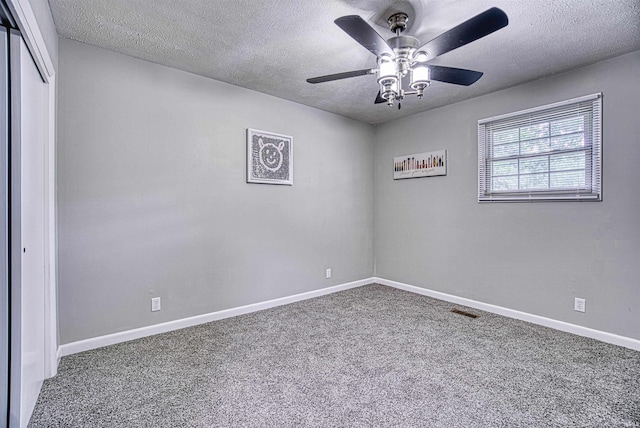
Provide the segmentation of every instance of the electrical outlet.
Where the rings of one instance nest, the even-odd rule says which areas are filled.
[[[332,274],[332,270],[331,268],[327,268],[326,271],[326,279],[327,279],[331,278]]]
[[[161,299],[160,297],[156,297],[151,299],[151,311],[160,311],[161,309]]]
[[[585,312],[586,308],[586,300],[582,298],[578,298],[576,297],[574,301],[574,310],[580,312]]]

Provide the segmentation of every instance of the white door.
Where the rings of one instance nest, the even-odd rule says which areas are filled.
[[[11,70],[12,176],[12,213],[15,217],[19,208],[19,229],[12,218],[12,238],[15,243],[18,234],[20,246],[12,245],[12,327],[12,364],[19,363],[19,368],[12,368],[11,413],[11,426],[26,427],[38,397],[45,375],[45,181],[45,145],[47,118],[47,96],[46,87],[24,42],[17,32],[10,31]],[[19,392],[13,387],[17,376],[19,376]],[[20,277],[18,282],[16,277],[18,260]],[[15,187],[19,176],[19,190]],[[17,332],[18,339],[13,340]]]

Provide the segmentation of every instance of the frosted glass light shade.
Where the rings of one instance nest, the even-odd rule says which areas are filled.
[[[423,86],[428,86],[430,83],[430,69],[425,66],[417,66],[412,69],[411,80],[411,88],[415,88],[419,85]]]
[[[379,66],[379,80],[387,79],[391,78],[392,79],[397,79],[396,64],[393,62],[382,62]]]

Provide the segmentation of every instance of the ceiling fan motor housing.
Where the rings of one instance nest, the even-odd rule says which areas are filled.
[[[397,61],[402,62],[406,62],[411,60],[413,52],[421,46],[420,42],[417,38],[410,36],[405,35],[393,37],[387,40],[388,45],[392,48],[396,56]]]

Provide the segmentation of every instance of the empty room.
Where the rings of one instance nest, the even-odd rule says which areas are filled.
[[[640,191],[632,186],[640,182],[640,8],[639,0],[457,0],[233,0],[1,0],[3,66],[0,70],[4,145],[0,154],[3,224],[1,277],[0,427],[640,427]]]

